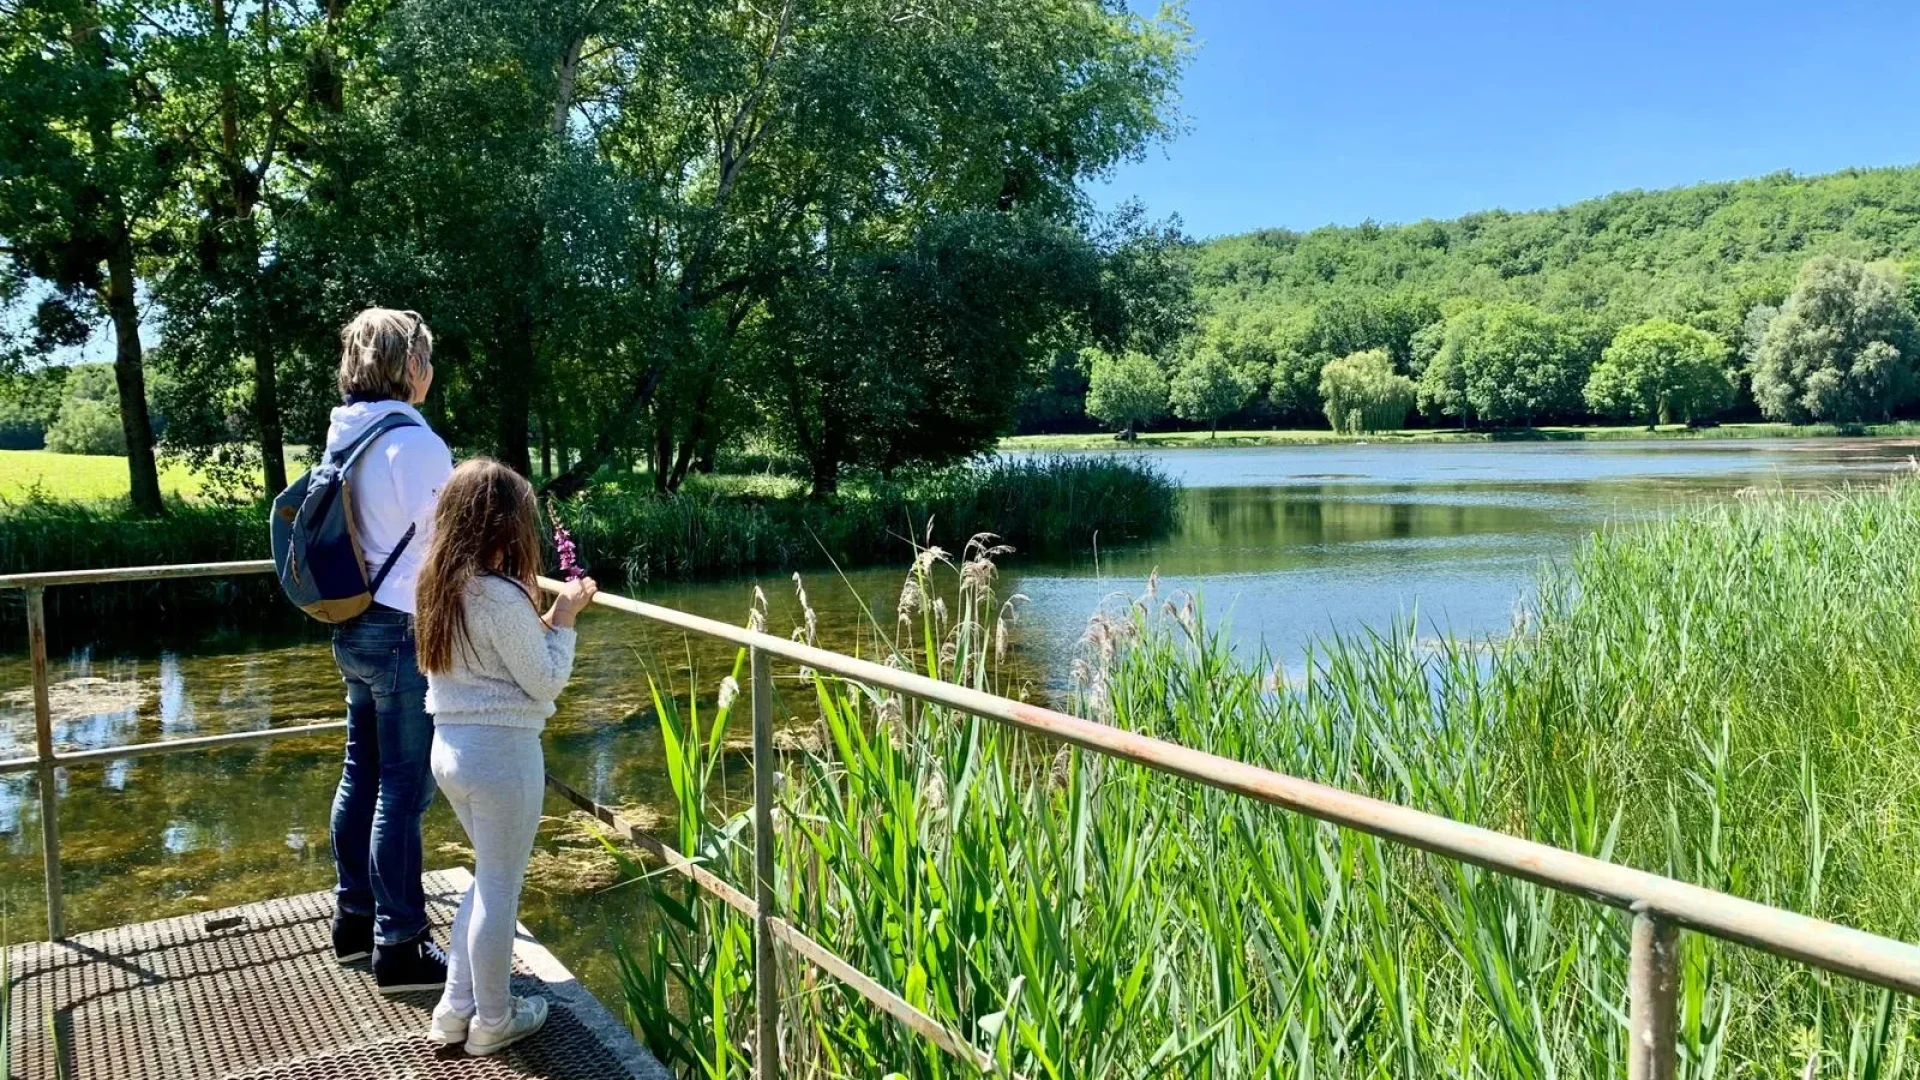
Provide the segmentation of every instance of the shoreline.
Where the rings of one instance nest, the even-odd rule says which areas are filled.
[[[1740,423],[1693,430],[1681,425],[1664,425],[1650,431],[1643,425],[1613,426],[1554,426],[1514,430],[1468,431],[1453,429],[1411,429],[1349,436],[1328,430],[1225,430],[1212,437],[1205,431],[1142,433],[1133,443],[1120,443],[1107,433],[1012,436],[1002,439],[995,449],[1001,452],[1060,452],[1313,446],[1320,445],[1417,445],[1582,442],[1707,442],[1727,440],[1759,440],[1828,439],[1852,441],[1920,437],[1920,421],[1900,421],[1854,427],[1826,424]]]

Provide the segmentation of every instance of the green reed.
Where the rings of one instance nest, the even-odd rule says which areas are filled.
[[[670,497],[624,487],[609,473],[581,499],[558,507],[590,565],[608,587],[634,588],[647,581],[801,566],[856,565],[905,559],[927,535],[913,523],[934,522],[934,536],[962,538],[984,530],[1005,533],[1033,555],[1062,557],[1085,554],[1098,543],[1162,535],[1173,526],[1178,488],[1150,465],[1090,455],[968,464],[902,478],[854,482],[833,502],[814,502],[777,476],[770,485],[708,481]],[[14,502],[0,501],[0,573],[261,559],[269,556],[265,506],[173,502],[166,517],[151,520],[132,515],[124,501],[76,502],[59,499],[42,490]],[[269,577],[209,579],[56,589],[45,594],[50,622],[56,633],[95,634],[114,616],[139,614],[142,633],[152,631],[154,620],[198,620],[217,612],[223,625],[297,627],[305,620],[283,602]],[[0,629],[22,627],[19,594],[0,594]]]
[[[0,574],[255,559],[267,557],[266,508],[171,502],[167,516],[153,520],[133,515],[124,501],[78,502],[58,500],[42,492],[20,501],[0,501]],[[94,633],[108,617],[139,613],[143,632],[151,632],[155,622],[198,617],[211,610],[234,622],[296,624],[301,617],[280,599],[271,579],[242,577],[49,589],[44,598],[53,633]],[[11,636],[23,624],[19,592],[0,593],[0,622]]]
[[[0,1080],[12,1080],[12,1042],[11,1034],[12,1014],[11,1005],[12,977],[10,967],[11,945],[9,913],[5,897],[0,897]]]
[[[958,544],[978,532],[1000,533],[1026,553],[1042,557],[1067,557],[1088,554],[1099,543],[1162,535],[1173,526],[1178,486],[1148,464],[1104,456],[1060,456],[1039,459],[995,460],[888,480],[872,479],[849,484],[831,501],[808,500],[793,485],[777,482],[757,487],[706,482],[666,497],[605,483],[560,510],[582,551],[605,583],[634,586],[650,580],[683,578],[759,569],[903,561],[919,542]]]
[[[1623,1073],[1627,918],[1622,913],[1225,794],[816,674],[804,684],[820,719],[818,749],[791,760],[780,796],[778,904],[805,931],[993,1054],[1003,1068],[1033,1077],[1602,1077]],[[1094,617],[1075,668],[1075,709],[1113,724],[1901,938],[1920,936],[1914,875],[1920,844],[1920,485],[1818,498],[1754,500],[1598,536],[1543,580],[1512,638],[1479,647],[1418,639],[1410,625],[1320,642],[1286,664],[1236,654],[1193,601],[1143,596]],[[1691,933],[1683,946],[1680,1031],[1684,1077],[1907,1075],[1914,1011],[1908,1000]],[[752,964],[744,925],[676,882],[651,878],[660,917],[640,952],[678,978],[626,977],[627,1008],[655,1050],[682,1076],[748,1075]],[[975,547],[955,565],[923,554],[904,586],[887,661],[1003,693],[996,660],[1017,605],[995,597],[990,552]],[[832,983],[803,970],[786,973],[782,1023],[790,1076],[971,1074]],[[691,783],[681,795],[681,842],[729,880],[750,881],[750,827]],[[711,776],[716,734],[668,739],[686,777]]]

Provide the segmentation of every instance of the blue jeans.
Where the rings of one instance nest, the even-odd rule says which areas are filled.
[[[425,707],[426,679],[418,668],[411,616],[378,604],[359,617],[334,629],[333,652],[347,689],[348,725],[343,768],[332,810],[331,837],[338,878],[336,901],[340,913],[374,916],[376,944],[393,945],[407,941],[426,929],[421,820],[436,791],[430,767],[433,722]]]

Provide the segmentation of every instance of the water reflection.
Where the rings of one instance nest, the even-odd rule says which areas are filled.
[[[1065,656],[1091,611],[1116,594],[1133,595],[1156,567],[1169,590],[1201,590],[1212,617],[1228,616],[1241,643],[1293,653],[1308,636],[1419,617],[1423,633],[1502,634],[1533,571],[1609,521],[1637,520],[1755,486],[1815,489],[1884,479],[1913,453],[1904,443],[1750,444],[1337,448],[1167,452],[1159,460],[1188,486],[1179,531],[1161,542],[1041,566],[1007,559],[1001,592],[1029,595],[1015,641],[1013,685],[1031,685],[1039,697],[1064,692]],[[339,755],[338,736],[300,738],[210,753],[113,760],[60,773],[69,923],[85,929],[329,886],[327,815]],[[52,658],[55,739],[65,748],[94,748],[337,717],[343,696],[322,634],[296,632],[245,647],[77,648]],[[550,768],[599,800],[658,810],[669,804],[647,677],[678,693],[697,683],[709,693],[735,661],[732,649],[598,611],[584,618],[577,681],[552,722],[546,744]],[[607,943],[632,917],[628,893],[577,894],[530,891],[525,920],[601,994],[615,989]],[[823,646],[867,653],[892,632],[905,558],[899,567],[807,575]],[[39,826],[30,776],[0,776],[0,883],[19,926],[39,923]],[[743,621],[756,585],[765,591],[776,633],[804,619],[790,579],[770,574],[758,579],[656,586],[648,599],[730,621]],[[25,657],[0,654],[0,758],[31,754],[32,729]],[[430,863],[462,862],[464,838],[442,803],[425,820]],[[809,694],[784,674],[779,717],[804,713]]]

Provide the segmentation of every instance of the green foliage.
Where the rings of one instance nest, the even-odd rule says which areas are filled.
[[[922,542],[957,545],[975,533],[992,532],[1028,555],[1065,558],[1087,552],[1097,533],[1102,541],[1163,535],[1173,525],[1177,486],[1147,465],[1100,457],[1074,456],[1017,460],[937,470],[899,480],[849,484],[831,504],[801,498],[727,494],[698,484],[667,497],[597,486],[559,509],[587,561],[603,582],[637,586],[651,580],[823,564],[864,565],[900,558],[906,537],[931,520],[938,534],[918,536]]]
[[[0,450],[38,450],[44,445],[46,431],[58,415],[67,368],[53,367],[11,376],[0,376]]]
[[[1168,407],[1168,381],[1158,362],[1144,353],[1130,351],[1114,354],[1099,350],[1087,350],[1090,361],[1089,387],[1086,406],[1088,414],[1123,432],[1131,432],[1138,426],[1164,414]]]
[[[1577,399],[1586,374],[1579,341],[1563,320],[1529,305],[1502,302],[1469,309],[1448,319],[1437,351],[1427,362],[1418,387],[1420,410],[1433,416],[1445,415],[1502,426],[1531,423],[1537,418],[1567,411]]]
[[[108,456],[118,456],[126,454],[126,442],[119,412],[113,403],[95,399],[71,398],[63,404],[58,419],[47,431],[45,439],[47,449],[53,453]]]
[[[1920,167],[1848,171],[1810,178],[1781,173],[1755,179],[1658,191],[1626,191],[1548,211],[1475,213],[1455,220],[1320,229],[1304,233],[1272,229],[1210,241],[1197,250],[1194,273],[1204,309],[1215,312],[1258,305],[1284,317],[1405,295],[1443,306],[1456,299],[1524,301],[1561,314],[1594,313],[1609,330],[1661,315],[1733,339],[1753,305],[1783,301],[1803,261],[1824,252],[1871,260],[1920,252]]]
[[[1413,380],[1395,372],[1392,360],[1384,349],[1373,349],[1356,353],[1331,361],[1322,369],[1319,388],[1328,420],[1335,431],[1347,434],[1358,434],[1401,429],[1416,400],[1416,389]]]
[[[1656,318],[1620,331],[1591,373],[1583,394],[1588,404],[1596,413],[1639,419],[1650,425],[1708,418],[1730,404],[1736,387],[1727,365],[1727,346],[1708,332]]]
[[[1220,419],[1242,407],[1258,391],[1258,381],[1211,346],[1203,345],[1178,362],[1168,387],[1168,398],[1174,414],[1182,419],[1205,422],[1211,431],[1217,430]]]
[[[1577,342],[1573,368],[1598,359],[1601,348],[1619,329],[1657,317],[1696,327],[1738,347],[1743,362],[1753,364],[1760,340],[1747,321],[1783,304],[1804,261],[1824,253],[1859,259],[1911,259],[1920,249],[1920,167],[1845,172],[1810,178],[1781,174],[1750,180],[1653,192],[1624,192],[1537,214],[1492,212],[1391,227],[1373,225],[1297,232],[1271,230],[1217,239],[1196,247],[1192,271],[1200,306],[1203,337],[1237,360],[1257,357],[1273,375],[1271,399],[1280,424],[1296,423],[1321,410],[1315,392],[1318,370],[1331,358],[1370,348],[1387,348],[1398,370],[1420,376],[1441,345],[1434,325],[1471,307],[1524,303],[1561,318]],[[1445,371],[1424,387],[1423,414],[1503,423],[1468,402],[1457,371]],[[1551,408],[1532,419],[1570,418],[1582,412],[1583,371]]]
[[[1088,373],[1088,414],[1112,426],[1127,428],[1165,414],[1168,408],[1169,389],[1164,369],[1155,358],[1136,351],[1112,352],[1096,348],[1082,350],[1081,361]]]
[[[117,401],[117,391],[113,369],[108,365],[92,364],[69,368],[62,382],[64,397],[56,416],[44,435],[47,449],[53,453],[101,456],[120,456],[126,454],[126,439]]]
[[[1777,315],[1768,322],[1753,367],[1753,393],[1758,404],[1767,416],[1801,422],[1812,420],[1849,423],[1885,418],[1914,393],[1913,360],[1920,351],[1920,336],[1913,311],[1904,303],[1902,278],[1891,269],[1832,256],[1810,260],[1799,274],[1793,292]]]
[[[18,297],[27,279],[36,279],[51,291],[39,303],[28,353],[46,354],[54,346],[75,344],[103,320],[113,325],[117,363],[126,376],[118,383],[119,406],[126,421],[131,498],[141,513],[163,513],[147,405],[135,288],[144,264],[167,246],[161,226],[179,182],[182,135],[169,90],[192,83],[198,73],[188,50],[177,47],[204,25],[186,5],[26,0],[7,11],[7,33],[0,37],[0,158],[9,165],[0,178],[0,235],[8,240],[0,259],[0,296]],[[16,359],[22,349],[0,349]]]
[[[943,465],[985,452],[1011,428],[1018,396],[1046,360],[1072,341],[1071,328],[1087,325],[1100,301],[1100,261],[1096,250],[1075,233],[1027,212],[952,213],[930,222],[904,244],[844,256],[803,288],[788,289],[770,304],[755,353],[778,433],[811,464],[814,494],[833,493],[844,464],[893,470],[905,465]]]
[[[1622,1074],[1626,1055],[1626,922],[1619,911],[1177,779],[817,673],[800,694],[816,703],[821,738],[783,768],[775,893],[784,918],[992,1055],[998,1073],[1043,1076],[1599,1077]],[[1920,544],[1920,487],[1743,503],[1670,522],[1603,534],[1548,576],[1516,637],[1470,648],[1416,639],[1412,627],[1314,644],[1303,657],[1236,656],[1191,600],[1164,604],[1151,592],[1092,619],[1073,683],[1077,711],[1134,731],[1908,940],[1920,932],[1920,900],[1900,873],[1920,849],[1910,745],[1920,716],[1920,569],[1907,554]],[[1890,1076],[1915,1048],[1912,1006],[1879,990],[1698,934],[1686,934],[1680,959],[1680,1055],[1703,1077],[1833,1070]],[[680,984],[627,980],[628,1012],[673,1036],[655,1047],[685,1076],[724,1056],[744,1076],[748,999],[720,906],[655,873],[643,886],[671,902],[647,947],[693,976]],[[906,577],[894,627],[874,626],[872,659],[983,690],[1007,690],[996,644],[1010,609],[993,592],[994,569],[978,546],[954,570],[930,555]],[[938,1050],[831,982],[782,997],[786,1066],[796,1074],[951,1076],[958,1068]],[[752,881],[750,829],[699,765],[721,737],[663,700],[684,850],[737,886]]]
[[[56,498],[47,489],[37,489],[22,498],[0,500],[0,574],[259,559],[268,557],[264,505],[224,506],[169,500],[168,513],[158,519],[134,512],[125,499],[79,502]],[[54,632],[95,636],[109,635],[133,613],[140,617],[133,624],[144,630],[189,619],[204,627],[206,613],[218,613],[223,623],[297,625],[305,617],[285,602],[270,577],[262,576],[51,589],[44,597]]]
[[[870,479],[848,485],[832,505],[802,498],[790,488],[783,494],[736,490],[711,479],[666,497],[604,481],[558,509],[579,544],[582,557],[608,587],[636,588],[650,581],[828,564],[848,566],[900,559],[909,535],[958,547],[973,533],[992,532],[1034,557],[1071,558],[1101,543],[1162,536],[1174,525],[1179,488],[1147,463],[1092,455],[1029,457],[922,472],[889,482]],[[0,573],[266,558],[264,506],[177,502],[159,522],[131,518],[123,501],[78,502],[60,499],[44,486],[0,505]],[[264,578],[174,584],[53,590],[46,595],[50,609],[64,604],[69,626],[85,630],[105,616],[133,613],[197,617],[211,611],[245,622],[301,618]]]
[[[170,449],[201,467],[254,467],[273,488],[284,442],[315,443],[330,405],[339,324],[369,303],[421,310],[436,332],[435,424],[463,449],[484,449],[529,472],[534,443],[560,454],[559,493],[575,493],[604,465],[641,449],[662,492],[773,417],[785,431],[848,427],[811,455],[820,471],[962,458],[1011,425],[1011,397],[1062,338],[1159,349],[1184,335],[1193,318],[1183,236],[1134,207],[1096,215],[1082,187],[1174,130],[1173,101],[1192,37],[1178,9],[1146,17],[1104,0],[940,0],[905,17],[885,0],[749,5],[424,0],[400,5],[146,5],[29,0],[10,9],[0,52],[0,296],[10,307],[48,293],[28,332],[0,344],[6,372],[112,317],[127,373],[142,365],[136,291],[160,310],[158,358],[176,381]],[[827,372],[851,341],[865,359],[831,410],[809,409],[767,374],[775,356]],[[138,379],[122,404],[137,458],[149,458]],[[160,507],[151,467],[132,484],[150,510]],[[873,371],[885,334],[899,347],[893,372]],[[852,282],[869,287],[833,306],[818,294]]]

